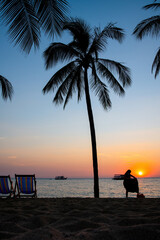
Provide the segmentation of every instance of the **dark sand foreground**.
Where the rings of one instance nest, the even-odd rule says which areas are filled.
[[[120,240],[124,239],[131,240],[153,240],[160,239],[160,199],[106,199],[64,198],[58,199],[55,198],[51,199],[16,199],[0,200],[0,239],[17,239],[32,240],[74,240]]]

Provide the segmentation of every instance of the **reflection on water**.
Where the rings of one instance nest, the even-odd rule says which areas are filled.
[[[93,190],[93,179],[69,179],[65,180],[43,179],[37,179],[37,189],[38,197],[59,197],[57,198],[66,197],[94,197]],[[104,178],[99,180],[100,190],[100,197],[103,198],[124,198],[125,196],[125,190],[123,186],[123,181],[119,180],[120,181],[113,180],[109,178]],[[140,192],[144,194],[146,198],[155,198],[160,197],[160,178],[140,178],[142,179],[138,179]],[[136,197],[136,193],[129,193],[129,197]]]

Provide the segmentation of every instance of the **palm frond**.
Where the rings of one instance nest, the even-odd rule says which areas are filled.
[[[114,39],[120,42],[122,42],[122,41],[124,38],[124,30],[121,28],[115,27],[115,24],[111,23],[110,23],[104,28],[103,33],[107,38],[109,38]]]
[[[76,91],[77,82],[80,72],[80,68],[75,68],[77,69],[73,70],[72,75],[72,80],[70,86],[69,86],[67,94],[65,100],[63,108],[65,109],[66,106],[70,98],[72,98],[73,93]]]
[[[79,66],[75,66],[74,70],[70,71],[69,73],[63,81],[61,85],[59,87],[53,100],[56,104],[60,104],[63,103],[64,99],[64,97],[68,95],[70,86],[71,86],[73,81],[76,81],[77,82],[79,76],[80,68]],[[69,99],[69,97],[72,97],[72,90],[68,97],[68,99],[64,106],[64,109]]]
[[[45,60],[46,69],[50,68],[51,67],[59,61],[69,60],[75,58],[79,53],[71,47],[65,44],[61,43],[53,43],[44,51],[43,56]]]
[[[155,68],[155,78],[156,78],[160,71],[160,48],[159,48],[153,62],[152,67],[152,73],[154,70]]]
[[[68,4],[66,0],[34,0],[35,4],[35,7],[37,15],[40,21],[41,25],[45,32],[46,33],[51,37],[54,37],[55,34],[60,34],[63,28],[63,26],[64,22],[68,21],[68,12],[69,8]]]
[[[121,85],[114,76],[101,62],[97,62],[96,65],[97,63],[97,69],[100,75],[107,80],[110,86],[114,91],[116,93],[120,96],[122,96],[126,93],[125,92],[122,86]]]
[[[130,69],[124,65],[118,62],[112,60],[106,59],[98,59],[98,61],[99,61],[107,68],[112,72],[116,72],[118,75],[119,80],[122,84],[124,88],[125,87],[132,85],[131,84]]]
[[[73,72],[71,71],[63,81],[61,85],[59,87],[53,100],[54,103],[55,101],[55,104],[59,104],[63,103],[64,99],[64,96],[66,96],[68,92],[69,87],[72,81]]]
[[[159,16],[154,16],[150,18],[148,18],[140,22],[135,28],[133,34],[135,34],[138,39],[142,39],[145,36],[150,35],[154,36],[158,36],[160,32],[160,16],[158,15]]]
[[[76,65],[75,61],[73,61],[63,67],[53,75],[46,85],[43,89],[44,90],[42,90],[44,94],[55,90],[55,86],[56,87],[63,82],[64,78],[66,78],[66,77],[76,66]]]
[[[95,53],[96,57],[98,54],[98,52],[103,51],[105,48],[107,44],[107,39],[106,37],[100,29],[101,28],[95,28],[94,31],[94,37],[91,45],[89,50],[89,54]]]
[[[13,93],[14,92],[13,89],[12,84],[4,77],[0,75],[0,84],[2,92],[2,97],[5,101],[6,100],[9,98],[11,101]]]
[[[147,10],[150,9],[155,9],[155,10],[159,8],[160,8],[160,3],[152,3],[154,4],[149,4],[144,6],[143,9]]]
[[[38,19],[34,10],[33,3],[32,1],[22,0],[3,0],[2,2],[1,0],[1,5],[0,10],[2,14],[2,18],[5,24],[9,26],[8,32],[12,41],[19,45],[24,52],[29,53],[33,45],[34,45],[35,49],[39,47],[40,37],[40,27]]]
[[[92,68],[92,73],[91,84],[91,88],[95,93],[96,96],[98,96],[100,102],[105,110],[106,110],[112,106],[111,101],[109,95],[109,90],[108,90],[106,85],[101,81],[96,72],[95,68]]]
[[[84,91],[84,72],[81,64],[80,63],[79,68],[77,72],[77,84],[78,96],[77,94],[78,98],[77,97],[78,101],[78,103],[81,99]]]
[[[116,26],[112,23],[109,23],[101,32],[100,28],[95,28],[94,31],[94,36],[93,41],[90,48],[89,53],[90,54],[94,52],[97,59],[98,52],[103,51],[105,48],[106,47],[108,38],[110,38],[120,41],[118,42],[122,42],[122,41],[124,37],[124,33],[123,29],[115,27]]]
[[[78,48],[82,52],[86,52],[90,43],[90,37],[91,39],[90,32],[91,30],[89,25],[88,25],[82,20],[78,18],[74,18],[76,19],[72,19],[71,21],[64,24],[64,30],[69,30],[69,31],[73,37],[74,41],[73,41],[75,46],[78,46],[75,48]]]

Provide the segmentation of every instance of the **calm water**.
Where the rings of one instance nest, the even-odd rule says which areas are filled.
[[[93,179],[69,179],[65,180],[43,179],[37,179],[37,191],[38,197],[42,198],[45,197],[59,197],[57,198],[66,197],[94,197],[93,192]],[[100,190],[100,197],[103,198],[124,198],[125,196],[125,190],[123,186],[123,181],[119,181],[113,180],[109,178],[104,178],[99,180]],[[140,192],[144,194],[146,198],[160,198],[160,178],[140,178],[142,179],[138,179]],[[136,193],[129,193],[129,197],[136,197]]]

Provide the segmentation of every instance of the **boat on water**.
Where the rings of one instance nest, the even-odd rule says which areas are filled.
[[[116,180],[124,180],[124,175],[122,174],[115,174],[113,178],[111,179]]]
[[[56,175],[55,180],[66,180],[67,178],[68,177],[61,176],[57,176]]]

